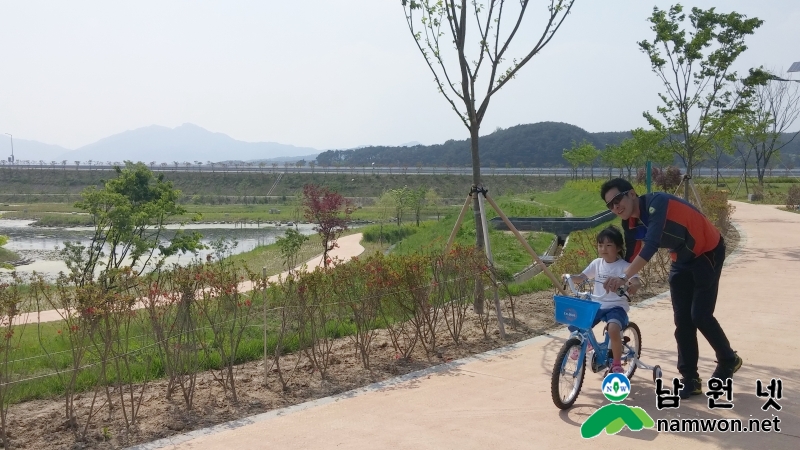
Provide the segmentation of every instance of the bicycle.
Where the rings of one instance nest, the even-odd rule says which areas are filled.
[[[598,342],[592,329],[592,323],[601,305],[596,301],[599,297],[587,292],[580,292],[568,275],[564,275],[565,287],[569,286],[575,297],[554,295],[555,311],[555,321],[578,328],[579,329],[571,334],[558,353],[553,368],[551,380],[551,391],[553,402],[559,409],[566,410],[574,404],[580,392],[584,378],[587,362],[593,372],[608,371],[613,358],[609,345],[610,337],[604,329],[605,339],[602,343]],[[639,327],[634,322],[630,322],[622,332],[623,349],[621,360],[625,376],[630,379],[638,368],[652,370],[654,382],[663,375],[659,365],[649,366],[640,361],[642,339]],[[619,289],[618,295],[627,297],[627,286]],[[579,353],[575,360],[570,357],[576,346]],[[588,344],[592,344],[592,350],[588,350]]]

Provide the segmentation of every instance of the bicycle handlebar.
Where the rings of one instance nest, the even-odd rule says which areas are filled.
[[[569,287],[573,294],[581,298],[584,298],[594,300],[600,299],[602,296],[595,295],[588,291],[584,292],[579,291],[578,288],[573,281],[570,274],[564,274],[563,277],[565,282],[564,287]],[[625,297],[630,302],[631,300],[627,293],[629,286],[627,283],[617,289],[617,294],[621,297]],[[602,283],[601,281],[594,279],[590,280],[596,283]],[[587,279],[585,282],[591,281]]]

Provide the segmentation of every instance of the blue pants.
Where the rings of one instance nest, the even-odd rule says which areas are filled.
[[[609,323],[617,323],[621,329],[625,329],[628,325],[629,322],[627,312],[621,307],[617,306],[609,309],[601,309],[597,312],[592,324],[593,327],[602,321]],[[572,332],[578,331],[578,328],[571,325],[567,328]]]

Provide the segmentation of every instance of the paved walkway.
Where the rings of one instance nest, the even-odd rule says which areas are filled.
[[[358,233],[342,237],[337,240],[338,247],[329,252],[329,258],[346,261],[353,257],[361,254],[365,249],[360,243],[362,237],[362,233]],[[63,310],[59,310],[54,309],[44,311],[27,313],[19,315],[15,320],[16,325],[24,323],[49,322],[58,321],[63,320],[64,314]],[[322,259],[322,254],[313,258],[296,267],[295,271],[304,269],[313,270],[314,268],[323,266]],[[248,280],[239,285],[240,292],[246,292],[253,289],[253,283]],[[270,281],[277,281],[279,277],[286,277],[289,271],[285,271],[280,274],[271,276],[267,279]],[[138,302],[135,309],[140,309],[145,307],[144,303]]]
[[[651,374],[643,370],[632,378],[632,394],[626,403],[643,407],[654,419],[697,418],[780,418],[781,433],[659,433],[652,429],[582,440],[578,427],[598,407],[606,403],[600,392],[600,375],[587,372],[583,390],[573,409],[562,413],[551,403],[549,382],[552,365],[567,332],[563,331],[533,339],[503,350],[443,366],[414,377],[383,383],[369,388],[208,429],[149,444],[140,448],[199,449],[297,449],[320,448],[366,449],[385,448],[422,449],[536,449],[659,448],[800,449],[800,361],[799,296],[793,292],[800,268],[800,215],[737,202],[734,218],[744,238],[737,254],[727,262],[721,285],[717,316],[745,364],[735,377],[734,410],[708,410],[705,395],[683,402],[678,410],[657,410]],[[632,310],[630,318],[639,324],[643,334],[643,361],[663,366],[666,378],[676,376],[676,358],[670,301],[665,295]],[[761,412],[763,400],[755,395],[756,379],[767,379],[783,379],[782,411]],[[701,337],[701,376],[708,377],[714,367],[713,352]]]

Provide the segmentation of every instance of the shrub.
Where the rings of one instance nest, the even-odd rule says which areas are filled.
[[[789,187],[786,199],[786,204],[787,208],[792,209],[800,207],[800,185],[794,184]]]
[[[413,226],[371,226],[364,229],[363,234],[363,239],[369,243],[378,242],[382,240],[387,242],[390,244],[394,244],[411,235],[417,232],[418,228]]]
[[[674,166],[670,166],[663,170],[653,166],[651,174],[653,183],[662,190],[668,192],[672,191],[680,185],[682,178],[682,174],[680,168]],[[645,177],[645,169],[640,168],[637,173],[636,183],[644,184],[646,182]]]
[[[731,214],[735,211],[735,207],[728,202],[728,192],[724,191],[716,190],[709,186],[704,186],[697,189],[697,193],[702,204],[702,210],[708,218],[723,234],[727,233],[730,223]]]

